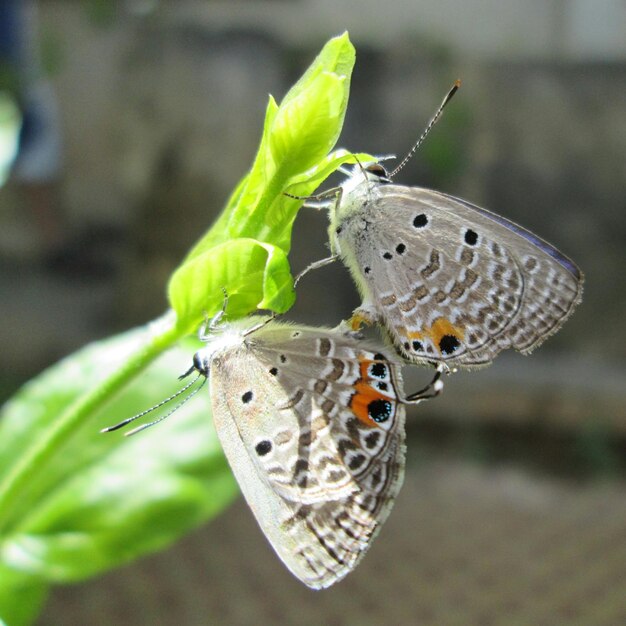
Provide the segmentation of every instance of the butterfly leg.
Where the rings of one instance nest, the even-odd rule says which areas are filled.
[[[434,377],[428,385],[422,389],[409,395],[404,399],[404,403],[408,403],[411,404],[420,402],[421,400],[433,398],[437,396],[442,392],[444,385],[443,381],[441,377],[444,372],[448,374],[448,369],[446,365],[441,363],[436,366],[436,371]]]
[[[347,323],[351,330],[357,332],[364,326],[369,326],[375,324],[378,320],[378,316],[376,312],[376,308],[373,306],[369,306],[364,302],[360,307],[354,310],[352,315]]]
[[[364,335],[359,328],[355,330],[350,323],[350,320],[342,320],[333,330],[338,334],[350,337],[357,339],[364,339]]]
[[[214,330],[218,327],[222,319],[225,314],[228,302],[228,294],[225,288],[222,286],[222,290],[224,297],[222,307],[213,317],[209,318],[205,310],[205,320],[199,330],[198,334],[201,341],[206,341]]]
[[[334,187],[318,194],[307,196],[300,196],[288,193],[283,191],[283,195],[296,200],[303,200],[306,207],[320,209],[325,209],[338,202],[341,197],[342,191],[343,191],[341,187]]]
[[[294,289],[295,289],[300,280],[308,273],[313,270],[323,267],[335,261],[339,257],[336,255],[332,255],[332,256],[315,262],[311,264],[298,274],[294,280]],[[279,315],[275,312],[272,312],[270,316],[244,332],[244,337],[252,334],[272,321]]]
[[[314,262],[309,265],[297,275],[294,281],[294,290],[301,279],[311,271],[324,267],[337,260],[340,257],[337,255],[331,255],[331,256]]]

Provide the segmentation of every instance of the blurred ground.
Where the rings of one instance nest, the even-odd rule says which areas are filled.
[[[417,450],[410,444],[410,465],[402,492],[389,519],[367,556],[352,574],[332,589],[313,593],[288,573],[263,539],[243,499],[213,523],[183,540],[177,547],[87,584],[56,590],[40,622],[40,626],[91,624],[106,626],[120,623],[194,626],[204,624],[268,625],[273,624],[324,625],[410,624],[448,626],[504,624],[533,625],[575,624],[613,626],[626,623],[626,483],[617,481],[575,482],[542,475],[507,463],[493,468]],[[412,443],[421,447],[416,427]]]

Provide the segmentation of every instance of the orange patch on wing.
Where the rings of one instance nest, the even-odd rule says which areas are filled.
[[[432,326],[424,328],[420,331],[408,332],[406,337],[410,340],[414,339],[419,340],[426,338],[430,339],[439,351],[440,342],[443,337],[448,335],[455,337],[460,341],[463,340],[465,332],[463,328],[455,325],[445,318],[441,317],[435,320]]]
[[[359,355],[359,361],[360,381],[364,381],[370,379],[368,371],[370,366],[374,361],[366,359],[361,355]]]
[[[391,398],[372,387],[369,383],[370,378],[369,373],[369,367],[374,363],[380,362],[366,359],[359,355],[359,364],[360,378],[354,385],[355,392],[352,396],[350,402],[350,407],[353,412],[363,424],[369,427],[379,426],[369,415],[369,405],[376,400],[384,400],[389,402],[393,402]]]
[[[355,392],[352,396],[350,402],[350,407],[353,412],[364,425],[370,427],[374,427],[379,425],[369,416],[369,405],[376,400],[383,400],[391,402],[390,398],[382,394],[373,388],[366,382],[360,380],[354,385]]]

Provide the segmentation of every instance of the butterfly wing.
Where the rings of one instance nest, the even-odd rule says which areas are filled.
[[[404,465],[404,409],[398,402],[399,375],[386,359],[351,339],[328,331],[273,324],[252,334],[241,348],[216,357],[211,366],[211,390],[214,422],[228,460],[253,513],[275,551],[294,575],[312,588],[325,588],[345,576],[360,560],[389,511],[402,482]]]
[[[518,225],[458,198],[422,188],[379,184],[372,191],[372,199],[347,217],[336,237],[341,251],[365,297],[366,304],[384,324],[401,354],[411,361],[439,361],[470,367],[489,363],[501,350],[511,347],[527,354],[559,329],[582,298],[583,275],[575,264],[552,246]]]

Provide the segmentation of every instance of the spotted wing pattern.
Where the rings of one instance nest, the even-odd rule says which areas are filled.
[[[460,199],[422,188],[377,184],[372,190],[370,201],[344,219],[336,236],[340,250],[365,295],[363,318],[374,317],[383,323],[401,354],[412,362],[439,361],[466,367],[488,364],[501,350],[512,347],[527,354],[559,329],[582,298],[583,275],[574,263],[538,237],[509,221]]]
[[[274,323],[248,336],[239,348],[214,356],[210,378],[214,422],[222,445],[244,494],[259,523],[278,555],[295,575],[313,589],[330,586],[354,568],[386,517],[402,482],[404,467],[404,407],[397,401],[402,388],[398,370],[376,347],[363,347],[363,343],[329,330],[304,328]]]

